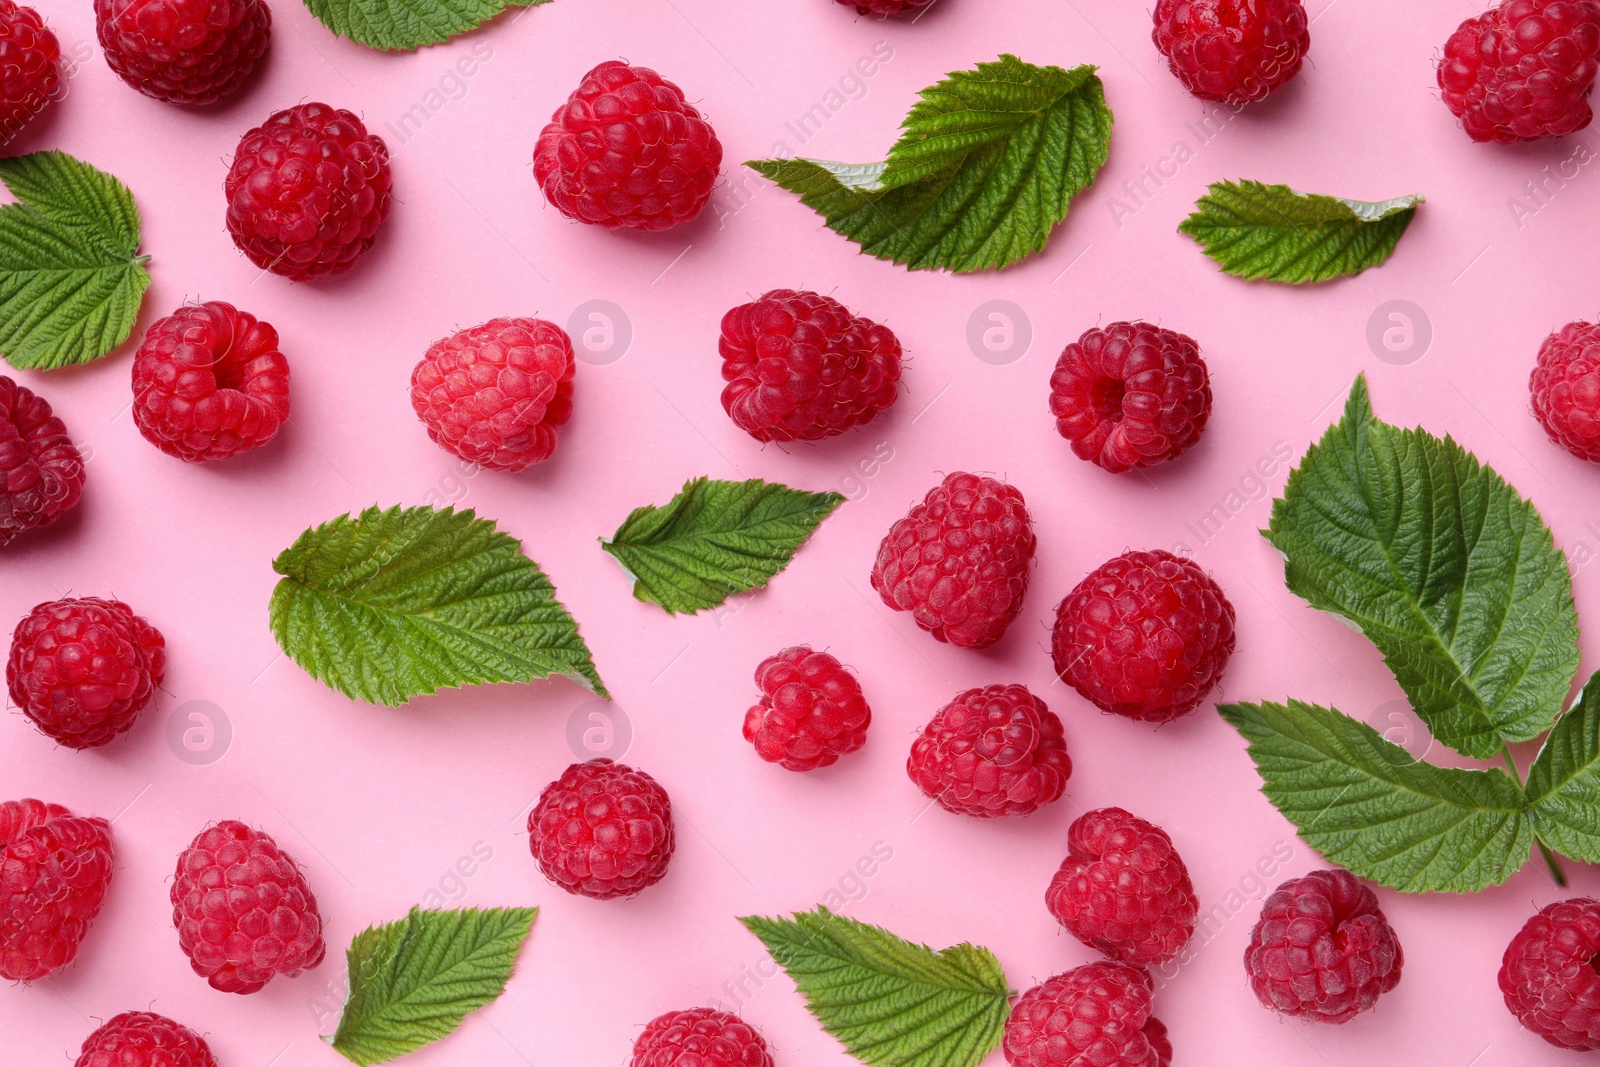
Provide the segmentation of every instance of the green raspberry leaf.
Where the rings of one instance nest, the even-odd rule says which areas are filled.
[[[1424,198],[1418,194],[1375,203],[1297,192],[1286,186],[1247,181],[1213,183],[1197,203],[1197,210],[1180,224],[1179,231],[1195,239],[1224,272],[1242,278],[1306,284],[1359,273],[1387,261]]]
[[[1589,863],[1600,863],[1600,672],[1590,678],[1574,707],[1560,719],[1547,738],[1528,775],[1526,786],[1534,828],[1540,840],[1564,855]]]
[[[945,268],[958,273],[1006,267],[1044,249],[1054,227],[1065,218],[1072,198],[1092,183],[1107,158],[1113,120],[1095,67],[1039,67],[1007,54],[972,70],[952,72],[946,79],[922,91],[886,161],[867,164],[846,164],[803,158],[749,161],[746,165],[800,196],[832,229],[860,245],[863,252],[917,269]]]
[[[404,920],[379,927],[371,927],[356,935],[347,952],[349,995],[330,1045],[345,1058],[364,1067],[389,1061],[449,1035],[459,1027],[465,1016],[499,998],[513,973],[516,959],[537,914],[537,908],[509,908],[422,911],[414,908]]]
[[[0,179],[19,202],[0,207],[0,355],[15,368],[45,370],[91,362],[110,353],[129,337],[151,278],[145,268],[148,258],[139,254],[141,223],[131,192],[116,178],[57,150],[0,159]]]
[[[939,951],[904,940],[883,929],[835,915],[822,906],[787,920],[752,916],[739,920],[759,938],[797,985],[813,1015],[853,1056],[875,1067],[974,1067],[1000,1044],[1013,992],[991,951],[965,943]]]
[[[521,553],[521,544],[472,512],[423,506],[350,513],[306,531],[273,562],[282,577],[271,598],[270,623],[278,645],[308,673],[351,698],[391,707],[442,688],[490,682],[523,682],[562,673],[609,699],[575,623],[539,567]]]
[[[443,42],[475,28],[511,7],[525,7],[546,3],[551,0],[304,0],[311,13],[334,33],[370,47],[392,51],[412,51],[424,46]]]
[[[1275,504],[1266,538],[1286,556],[1286,585],[1313,606],[1353,621],[1377,647],[1435,739],[1471,757],[1492,759],[1506,742],[1533,739],[1549,728],[1565,704],[1579,661],[1577,621],[1568,564],[1536,510],[1499,476],[1450,439],[1385,424],[1373,416],[1364,379],[1356,380],[1344,416],[1306,455]]]
[[[762,587],[786,567],[801,545],[845,497],[833,492],[813,493],[755,479],[739,482],[699,478],[690,481],[667,505],[635,508],[611,538],[601,538],[602,548],[616,559],[633,580],[636,599],[659,605],[670,613],[695,612],[721,604],[730,595]]]
[[[1249,753],[1264,780],[1263,791],[1313,849],[1352,872],[1398,890],[1469,892],[1506,881],[1528,861],[1534,836],[1521,788],[1499,769],[1477,770],[1443,768],[1415,760],[1405,749],[1382,738],[1374,729],[1336,711],[1291,700],[1287,706],[1273,703],[1226,705],[1218,712],[1249,741]]]

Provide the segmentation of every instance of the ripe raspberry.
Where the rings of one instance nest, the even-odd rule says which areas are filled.
[[[7,377],[0,375],[0,548],[22,533],[51,524],[79,502],[85,471],[83,458],[69,437],[64,423],[53,415],[50,405],[41,397]]]
[[[110,67],[124,82],[146,95],[172,104],[208,105],[236,92],[270,44],[271,12],[263,0],[95,0],[96,31]]]
[[[325,953],[322,921],[315,898],[295,860],[280,849],[269,835],[230,819],[203,830],[179,857],[170,896],[180,945],[195,971],[218,991],[247,994],[259,991],[277,974],[293,977],[321,963]]]
[[[935,0],[837,0],[838,3],[855,7],[860,15],[876,15],[882,18],[911,15],[932,4]]]
[[[41,731],[64,746],[79,750],[102,746],[129,729],[163,682],[166,657],[163,635],[124,603],[98,598],[72,598],[38,604],[15,628],[6,670],[10,698]]]
[[[686,100],[682,89],[650,69],[609,60],[592,69],[539,135],[534,154],[535,178],[550,203],[568,218],[613,229],[621,227],[651,231],[662,230],[697,217],[710,198],[722,161],[722,147],[711,127]]]
[[[1346,870],[1319,870],[1281,884],[1267,899],[1243,957],[1251,986],[1264,1007],[1289,1015],[1326,1023],[1344,1023],[1374,1006],[1379,996],[1395,987],[1401,977],[1403,950],[1371,890]]]
[[[1068,830],[1069,853],[1046,890],[1046,905],[1053,916],[1079,940],[1115,959],[1142,967],[1174,959],[1194,933],[1198,903],[1188,871],[1165,831],[1118,807],[1093,810],[1078,818]]]
[[[1552,333],[1541,345],[1530,383],[1533,411],[1549,437],[1579,459],[1600,463],[1600,325],[1574,321]]]
[[[390,208],[391,176],[387,146],[379,136],[369,133],[355,114],[312,102],[274,113],[264,124],[248,132],[239,143],[224,186],[228,202],[226,225],[235,243],[258,268],[298,281],[336,274],[348,269],[371,245]]]
[[[111,829],[106,819],[77,817],[61,806],[27,799],[0,803],[0,977],[13,981],[32,981],[51,975],[73,961],[86,932],[100,910],[113,874]]]
[[[897,400],[902,346],[888,328],[852,314],[840,302],[813,292],[773,289],[754,302],[732,308],[722,319],[719,349],[723,360],[722,375],[727,382],[721,403],[735,424],[761,442],[818,441],[870,422]]]
[[[834,656],[803,645],[788,648],[763,661],[755,670],[755,680],[762,693],[760,701],[746,712],[743,729],[744,738],[754,744],[759,757],[794,771],[806,771],[833,764],[841,756],[862,748],[872,716],[856,679]]]
[[[528,818],[531,851],[545,877],[567,892],[600,900],[631,896],[661,880],[665,874],[675,846],[670,797],[650,775],[606,758],[569,766],[561,777],[546,787]]]
[[[914,742],[907,763],[907,772],[922,792],[950,812],[984,818],[1028,814],[1061,797],[1072,770],[1060,719],[1023,685],[992,685],[963,691],[934,715]]]
[[[665,1013],[650,1021],[635,1042],[630,1067],[773,1067],[773,1061],[765,1041],[755,1029],[730,1013],[705,1007]]]
[[[86,1039],[74,1067],[216,1067],[216,1062],[205,1040],[192,1030],[166,1017],[149,1012],[125,1012],[110,1019]]]
[[[0,147],[10,141],[60,92],[61,82],[58,66],[60,51],[57,39],[34,8],[19,5],[10,0],[0,0]]]
[[[1004,1026],[1003,1052],[1011,1067],[1169,1067],[1173,1054],[1164,1024],[1151,1016],[1153,983],[1147,972],[1122,963],[1106,961],[1081,966],[1052,977],[1023,993]]]
[[[1594,963],[1600,955],[1600,902],[1587,898],[1577,898],[1549,904],[1528,920],[1507,947],[1497,981],[1508,1008],[1524,1027],[1561,1048],[1583,1051],[1600,1050],[1600,974]]]
[[[1600,4],[1596,0],[1506,0],[1499,6],[1462,23],[1447,41],[1436,75],[1445,103],[1474,141],[1507,144],[1569,134],[1588,126],[1593,118],[1589,98],[1600,66]]]
[[[1158,0],[1154,14],[1153,40],[1174,74],[1193,96],[1237,107],[1262,99],[1298,75],[1310,43],[1307,14],[1301,0]]]
[[[212,302],[184,307],[151,325],[133,362],[134,420],[145,439],[167,454],[191,462],[223,460],[272,440],[290,413],[288,362],[278,349],[278,335],[272,326],[224,302]]]
[[[430,438],[452,454],[490,470],[517,472],[549,458],[557,446],[557,429],[571,418],[575,354],[568,334],[555,324],[535,318],[498,318],[435,342],[412,371],[410,399]]]
[[[1167,722],[1194,711],[1222,676],[1235,645],[1235,612],[1219,586],[1195,562],[1158,550],[1128,552],[1107,562],[1083,579],[1059,604],[1052,639],[1054,667],[1060,677],[1101,710],[1148,722]]]
[[[1050,408],[1061,436],[1069,441],[1075,454],[1115,474],[1151,466],[1177,457],[1197,444],[1211,412],[1212,398],[1207,368],[1195,342],[1187,336],[1142,322],[1119,322],[1089,330],[1063,350],[1050,381]]]
[[[903,518],[895,522],[881,543],[871,577],[872,585],[891,609],[912,612],[917,625],[938,639],[962,648],[983,649],[998,641],[1022,607],[1036,545],[1029,514],[1021,493],[1010,485],[990,478],[961,472],[950,474]]]

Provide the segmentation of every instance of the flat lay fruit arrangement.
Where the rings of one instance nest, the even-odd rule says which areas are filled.
[[[565,1063],[643,1067],[1168,1067],[1172,1064],[1575,1064],[1600,1051],[1600,683],[1584,620],[1600,618],[1600,211],[1591,95],[1600,67],[1600,0],[1393,5],[1376,1],[783,0],[732,8],[702,0],[0,0],[0,605],[8,712],[0,739],[0,1061],[118,1067]]]

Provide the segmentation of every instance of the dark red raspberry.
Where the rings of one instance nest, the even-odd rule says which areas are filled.
[[[666,873],[675,845],[671,805],[667,793],[650,775],[606,758],[570,765],[560,777],[545,788],[528,818],[531,851],[546,878],[567,892],[600,900],[631,896],[661,880]]]
[[[936,0],[836,0],[837,3],[855,7],[858,13],[864,15],[876,15],[882,18],[893,16],[903,16],[915,14],[932,4]]]
[[[1552,334],[1541,345],[1530,383],[1533,412],[1549,437],[1579,459],[1600,463],[1600,325],[1573,321]]]
[[[59,94],[61,87],[59,70],[60,48],[56,37],[33,8],[19,5],[10,0],[0,0],[0,147],[14,137]]]
[[[322,921],[315,898],[294,858],[279,849],[272,837],[236,821],[223,821],[201,832],[179,857],[170,896],[180,945],[195,971],[218,991],[245,994],[257,992],[278,974],[292,977],[321,963],[325,953]]]
[[[124,603],[98,598],[72,598],[38,604],[15,628],[5,672],[10,698],[42,732],[68,748],[85,749],[102,746],[129,729],[163,683],[166,657],[163,635]]]
[[[1063,350],[1050,381],[1050,407],[1060,434],[1069,441],[1075,454],[1115,474],[1172,460],[1197,444],[1211,412],[1212,398],[1207,368],[1195,342],[1187,336],[1142,322],[1119,322],[1090,330]]]
[[[1079,940],[1115,959],[1142,967],[1173,960],[1194,934],[1198,903],[1188,871],[1165,831],[1117,807],[1093,810],[1075,820],[1068,833],[1069,853],[1046,890],[1046,905],[1053,916]]]
[[[73,961],[86,932],[102,907],[113,872],[111,828],[105,819],[76,817],[60,805],[27,799],[0,803],[0,977],[14,981],[32,981],[51,975]]]
[[[833,764],[839,757],[862,748],[872,716],[856,679],[834,656],[803,645],[785,649],[760,663],[754,678],[761,691],[761,700],[747,711],[743,727],[744,738],[754,744],[759,757],[794,771],[806,771]]]
[[[660,231],[698,216],[710,198],[722,161],[722,147],[711,127],[686,100],[682,89],[650,69],[610,60],[592,69],[539,135],[534,154],[535,178],[550,203],[567,218],[607,227]]]
[[[1327,1023],[1344,1023],[1374,1006],[1380,995],[1394,988],[1400,979],[1403,962],[1402,948],[1371,890],[1346,870],[1319,870],[1281,884],[1267,899],[1243,957],[1250,984],[1263,1006],[1281,1013]]]
[[[908,774],[921,791],[950,812],[984,818],[1028,814],[1061,797],[1072,770],[1060,719],[1023,685],[992,685],[963,691],[934,715],[914,742],[907,763]]]
[[[730,1013],[707,1008],[697,1008],[665,1013],[650,1021],[635,1042],[630,1067],[773,1067],[773,1060],[762,1036],[751,1026]]]
[[[210,302],[183,308],[151,325],[133,362],[134,420],[145,439],[167,454],[191,462],[222,460],[270,441],[290,415],[289,364],[278,348],[278,335],[272,326],[224,302]]]
[[[110,1019],[86,1039],[74,1067],[218,1067],[206,1041],[192,1030],[164,1016],[146,1012],[125,1012]]]
[[[1153,41],[1172,71],[1189,92],[1198,98],[1236,106],[1258,101],[1298,75],[1310,43],[1307,14],[1301,0],[1158,0],[1154,14]]]
[[[1012,486],[988,477],[958,472],[948,476],[889,530],[880,546],[871,576],[871,584],[891,609],[913,612],[915,623],[938,639],[962,648],[983,649],[997,642],[1020,611],[1027,589],[1036,540],[1022,494]]]
[[[551,457],[557,445],[557,429],[571,417],[575,353],[567,333],[553,323],[533,318],[498,318],[435,342],[412,371],[410,401],[432,440],[454,455],[490,470],[517,472]]]
[[[271,13],[264,0],[95,0],[96,31],[110,67],[124,82],[146,95],[172,104],[208,105],[234,93],[250,74],[270,43]]]
[[[64,423],[53,415],[49,402],[9,378],[0,374],[0,548],[25,531],[49,525],[78,503],[84,481],[85,469],[82,456],[69,437]]]
[[[1118,962],[1097,962],[1061,973],[1026,991],[1017,1001],[1004,1027],[1003,1052],[1011,1067],[1168,1067],[1173,1056],[1165,1025],[1151,1016],[1153,983],[1147,972]]]
[[[1059,676],[1100,709],[1137,720],[1160,723],[1176,719],[1196,709],[1220,679],[1235,647],[1235,613],[1219,585],[1193,561],[1158,551],[1131,551],[1106,562],[1082,580],[1059,604],[1052,639],[1054,667]]]
[[[348,269],[370,247],[390,208],[392,181],[387,147],[381,138],[369,132],[354,114],[319,103],[308,103],[275,113],[241,139],[224,185],[228,203],[226,223],[234,242],[258,268],[298,281],[336,274]]]
[[[1497,980],[1509,1011],[1529,1030],[1556,1046],[1579,1051],[1600,1050],[1600,972],[1595,961],[1600,958],[1600,902],[1587,898],[1576,898],[1549,904],[1528,920],[1507,946]]]
[[[1565,135],[1587,127],[1593,118],[1589,97],[1600,67],[1600,3],[1595,0],[1506,0],[1497,7],[1461,23],[1447,41],[1436,73],[1445,103],[1474,141],[1506,144]]]
[[[901,371],[901,345],[889,328],[853,315],[837,300],[808,291],[772,290],[753,302],[731,308],[722,319],[719,350],[723,360],[722,376],[728,383],[722,394],[722,405],[736,425],[761,442],[817,441],[869,423],[896,401]]]

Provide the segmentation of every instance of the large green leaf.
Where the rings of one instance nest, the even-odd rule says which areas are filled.
[[[511,7],[523,7],[550,2],[546,0],[304,0],[311,13],[336,34],[377,49],[411,51],[426,45],[440,43],[476,27]]]
[[[145,267],[149,257],[139,254],[141,220],[131,193],[118,179],[57,150],[0,159],[0,179],[19,202],[0,207],[0,355],[17,368],[46,370],[100,359],[124,342],[130,334],[150,279]]]
[[[537,914],[537,908],[497,908],[438,911],[412,910],[404,920],[378,927],[369,927],[355,937],[347,952],[349,992],[336,1033],[329,1039],[334,1049],[351,1061],[364,1066],[386,1062],[445,1037],[459,1027],[466,1015],[494,1001],[503,991]]]
[[[1590,678],[1575,706],[1560,719],[1547,738],[1528,775],[1526,786],[1534,828],[1540,840],[1562,854],[1590,863],[1600,863],[1600,673]]]
[[[1505,742],[1532,739],[1547,730],[1563,707],[1578,665],[1577,624],[1568,565],[1535,509],[1499,476],[1450,439],[1387,425],[1373,416],[1364,379],[1357,379],[1343,417],[1306,455],[1274,507],[1267,537],[1285,556],[1287,586],[1313,606],[1351,619],[1375,644],[1436,739],[1472,757],[1493,758]]]
[[[864,252],[918,269],[945,268],[958,272],[1003,268],[1042,250],[1074,197],[1091,183],[1107,159],[1113,118],[1094,67],[1036,67],[1008,54],[970,70],[955,72],[927,89],[904,121],[902,134],[883,163],[849,164],[802,158],[752,161],[746,164],[791,191],[823,216],[828,226],[861,246]]]
[[[1443,768],[1415,760],[1405,749],[1382,738],[1374,729],[1336,711],[1291,700],[1288,704],[1231,704],[1218,710],[1249,741],[1249,752],[1263,778],[1265,795],[1296,826],[1305,842],[1330,860],[1360,875],[1402,891],[1472,891],[1505,881],[1528,861],[1534,838],[1521,787],[1503,771]]]
[[[1296,192],[1286,186],[1247,181],[1214,183],[1196,205],[1197,210],[1180,224],[1179,230],[1198,241],[1206,253],[1226,272],[1245,279],[1261,279],[1298,284],[1318,282],[1358,273],[1389,258],[1423,200],[1422,196],[1407,196],[1380,202],[1369,202]]]
[[[307,672],[348,697],[391,706],[442,688],[489,682],[523,682],[562,673],[608,697],[576,625],[540,568],[521,553],[520,543],[473,513],[424,506],[347,514],[304,532],[272,565],[283,578],[274,590],[270,610],[272,631],[282,649]]]
[[[788,919],[749,917],[741,919],[791,976],[824,1029],[842,1042],[853,1056],[876,1067],[974,1067],[999,1045],[1009,1010],[1010,988],[996,959],[988,950],[965,943],[939,951],[901,939],[886,930],[832,914],[821,906]]]

